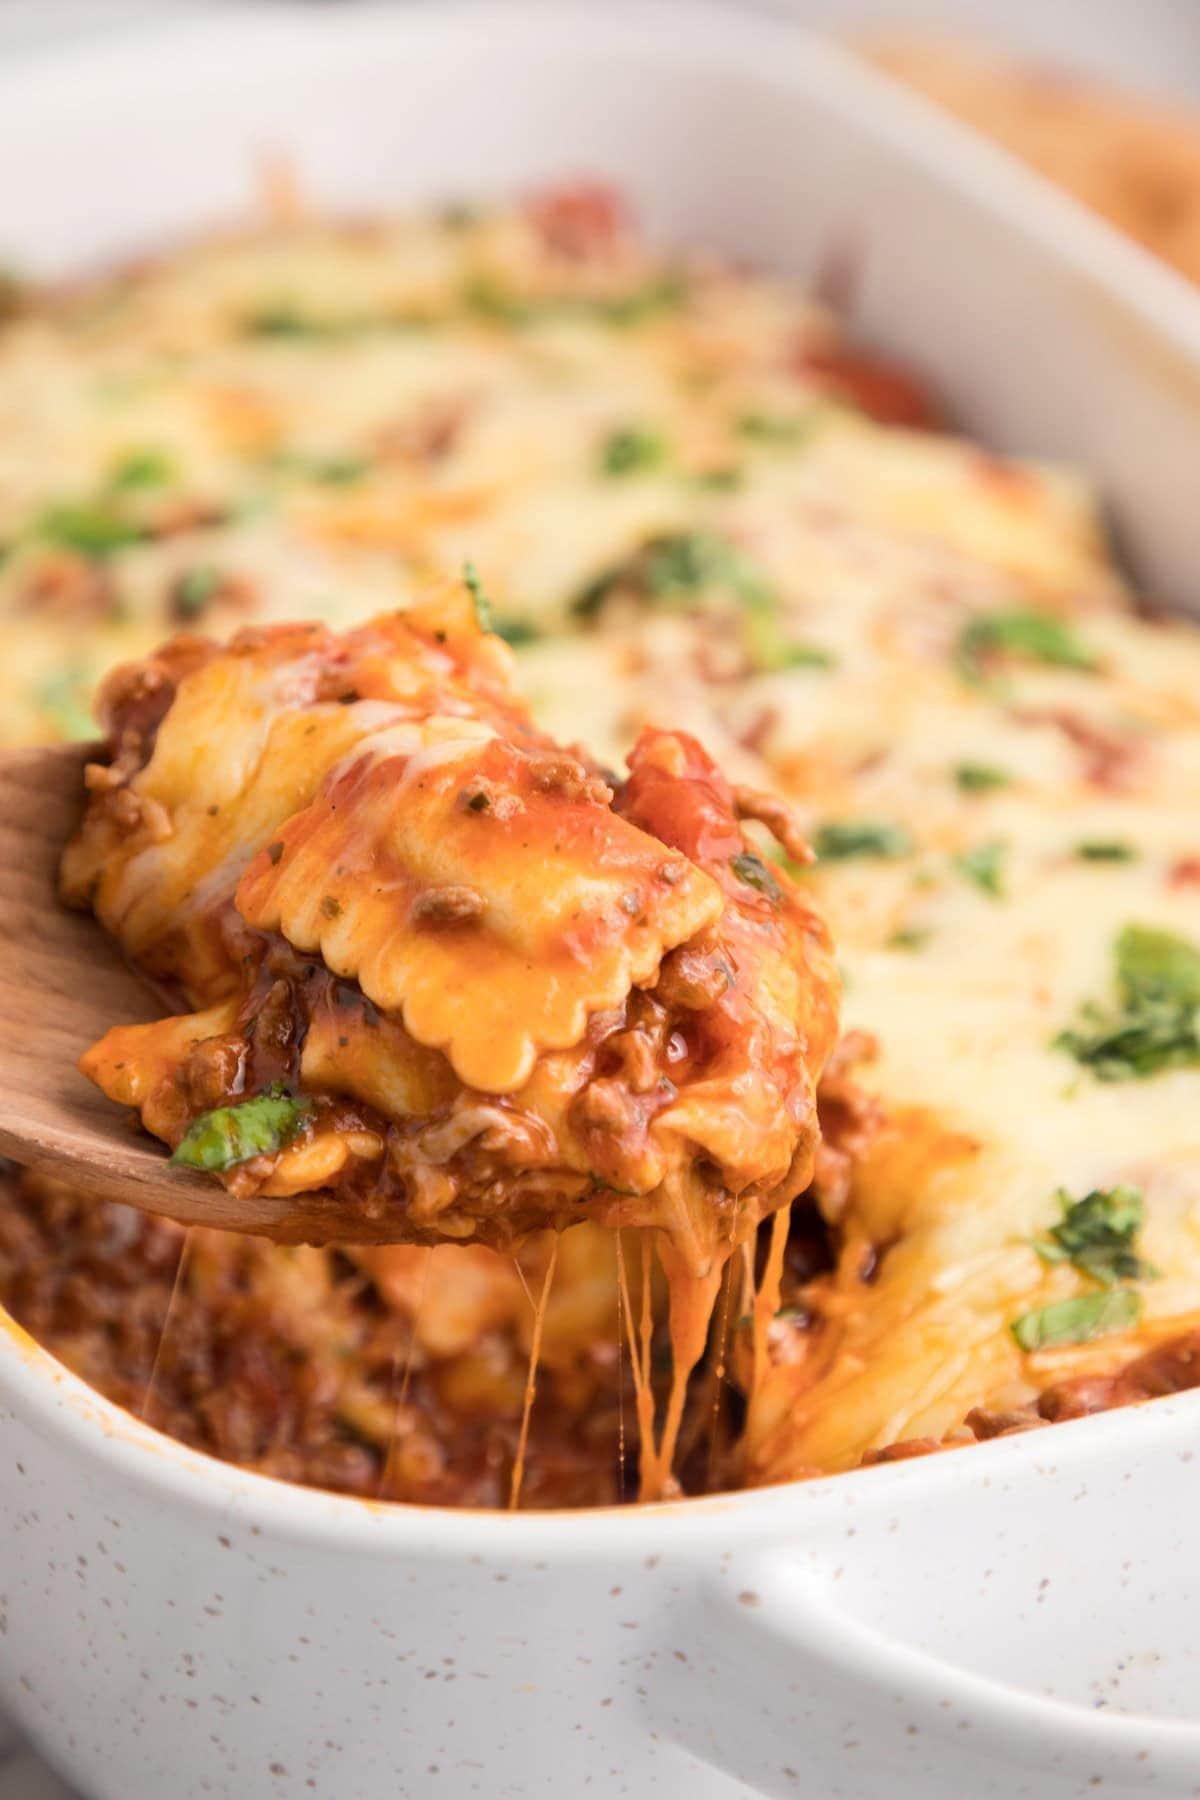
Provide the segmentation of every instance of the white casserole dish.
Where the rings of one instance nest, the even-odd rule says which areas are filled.
[[[1187,1555],[1200,1484],[1198,1395],[905,1464],[789,1487],[642,1510],[514,1517],[368,1505],[265,1481],[184,1451],[106,1404],[17,1332],[0,1332],[0,1697],[63,1773],[99,1800],[186,1800],[203,1794],[389,1800],[395,1795],[764,1794],[921,1800],[1193,1793],[1200,1790],[1196,1562]],[[847,236],[866,251],[857,329],[926,368],[972,426],[995,445],[1068,455],[1088,466],[1108,493],[1143,583],[1181,603],[1200,597],[1200,521],[1193,490],[1200,449],[1200,303],[1188,288],[981,144],[784,23],[697,7],[613,11],[451,3],[430,11],[244,12],[88,51],[55,52],[0,80],[0,254],[51,271],[147,245],[243,205],[254,152],[286,147],[319,200],[358,207],[523,186],[559,173],[602,172],[626,186],[653,230],[807,276]]]

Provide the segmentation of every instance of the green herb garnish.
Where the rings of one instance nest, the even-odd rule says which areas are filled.
[[[175,617],[183,621],[191,621],[202,617],[225,582],[225,576],[215,565],[197,565],[179,576],[171,591],[171,609]]]
[[[592,308],[606,322],[619,327],[632,326],[665,311],[677,310],[688,297],[688,283],[681,272],[670,271],[660,276],[652,278],[640,287],[624,295],[604,296],[584,305]]]
[[[1135,1241],[1144,1221],[1144,1210],[1140,1191],[1126,1185],[1107,1190],[1094,1190],[1076,1201],[1061,1188],[1056,1195],[1062,1216],[1046,1235],[1034,1241],[1034,1248],[1043,1261],[1052,1264],[1066,1262],[1108,1288],[1121,1281],[1153,1279],[1158,1272],[1136,1252]]]
[[[507,288],[491,274],[480,271],[466,279],[460,294],[466,311],[487,321],[519,328],[546,321],[578,319],[593,320],[620,328],[636,325],[660,312],[677,308],[687,296],[687,285],[681,274],[671,273],[655,278],[626,294],[568,294],[520,295]]]
[[[955,856],[953,860],[954,867],[964,876],[992,898],[1002,898],[1004,893],[1003,866],[1006,850],[1004,843],[994,840],[973,847]]]
[[[101,559],[144,539],[146,534],[142,526],[130,522],[113,509],[99,502],[55,505],[43,513],[36,527],[38,535],[58,547],[72,550],[94,559]]]
[[[264,1093],[240,1103],[210,1111],[194,1119],[170,1159],[173,1164],[209,1171],[223,1171],[256,1156],[275,1154],[295,1137],[312,1110],[310,1101],[294,1099],[279,1082]]]
[[[577,595],[570,610],[579,618],[594,618],[612,595],[621,592],[657,605],[686,608],[699,597],[723,589],[745,606],[773,606],[775,594],[766,578],[738,547],[719,534],[702,530],[651,537],[622,561],[604,570]]]
[[[476,620],[481,631],[490,633],[493,629],[493,614],[491,604],[484,590],[479,576],[473,562],[468,561],[463,564],[463,580],[473,604]]]
[[[970,762],[955,765],[953,773],[955,784],[963,793],[983,793],[1007,787],[1013,778],[1003,769],[992,765]]]
[[[1058,1345],[1084,1342],[1129,1328],[1137,1322],[1142,1313],[1142,1299],[1135,1290],[1125,1287],[1115,1287],[1053,1303],[1041,1309],[1023,1314],[1011,1323],[1010,1330],[1019,1347],[1029,1353]]]
[[[601,451],[600,464],[603,474],[613,478],[643,472],[661,465],[666,455],[666,444],[661,435],[650,428],[628,427],[613,432],[607,439]]]
[[[1135,848],[1126,842],[1118,840],[1086,840],[1075,845],[1075,856],[1081,860],[1092,862],[1119,863],[1127,863],[1136,860],[1138,854]]]
[[[832,861],[862,858],[894,859],[908,854],[914,846],[908,830],[899,824],[865,820],[829,821],[819,826],[814,834],[813,847],[819,861]]]
[[[929,941],[932,934],[928,927],[902,927],[893,932],[886,941],[886,948],[903,951],[914,951],[923,948]]]
[[[747,851],[738,854],[731,858],[730,867],[739,880],[755,889],[777,906],[782,900],[783,892],[779,883],[764,861],[755,853]]]
[[[955,652],[955,663],[961,677],[974,683],[984,680],[991,662],[1005,657],[1088,672],[1094,672],[1099,665],[1082,644],[1069,624],[1051,614],[1019,608],[1006,611],[977,615],[966,624],[959,636]]]
[[[739,435],[751,442],[779,447],[795,447],[811,436],[826,409],[817,405],[798,415],[775,414],[754,410],[745,412],[736,420],[736,429]]]
[[[540,640],[544,634],[536,623],[530,620],[517,617],[496,617],[491,628],[495,634],[512,647],[517,648],[531,644]]]
[[[1118,1004],[1108,1009],[1093,1002],[1082,1007],[1076,1026],[1059,1034],[1053,1046],[1070,1054],[1100,1080],[1115,1081],[1145,1078],[1168,1068],[1200,1065],[1200,948],[1185,939],[1154,928],[1132,925],[1121,931],[1114,948]]]
[[[109,478],[109,487],[117,492],[162,486],[173,480],[176,474],[174,459],[165,451],[151,447],[128,451],[114,463]]]

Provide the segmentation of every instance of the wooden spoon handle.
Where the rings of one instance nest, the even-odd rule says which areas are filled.
[[[63,845],[78,823],[83,803],[83,766],[95,753],[95,746],[71,745],[0,754],[0,1153],[95,1195],[193,1224],[253,1232],[287,1242],[385,1242],[395,1235],[395,1221],[362,1219],[320,1192],[288,1198],[235,1198],[214,1179],[170,1167],[164,1149],[137,1135],[136,1123],[77,1071],[78,1057],[111,1025],[156,1017],[163,1011],[157,996],[129,969],[92,917],[68,911],[57,899],[57,870]]]

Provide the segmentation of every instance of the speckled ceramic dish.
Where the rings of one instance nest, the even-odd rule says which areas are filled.
[[[637,1510],[517,1516],[381,1507],[273,1483],[189,1453],[109,1406],[11,1327],[0,1338],[0,1698],[67,1777],[100,1800],[188,1800],[201,1794],[387,1800],[402,1795],[786,1795],[909,1800],[1200,1792],[1200,1716],[1191,1521],[1200,1492],[1195,1394],[948,1454],[803,1484]],[[720,10],[449,5],[427,10],[242,11],[102,48],[57,52],[0,82],[0,254],[52,271],[154,244],[242,205],[255,153],[287,149],[318,201],[359,207],[518,187],[558,174],[599,171],[629,188],[652,230],[806,276],[849,239],[864,256],[859,330],[928,369],[971,425],[996,446],[1073,456],[1108,492],[1143,585],[1185,604],[1200,595],[1200,304],[1188,288],[968,136],[788,26]]]

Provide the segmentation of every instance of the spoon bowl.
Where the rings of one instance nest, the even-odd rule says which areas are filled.
[[[78,1058],[111,1026],[162,1016],[161,998],[127,964],[93,918],[64,908],[57,891],[58,863],[65,843],[80,821],[84,799],[83,770],[97,746],[73,744],[0,754],[0,1154],[103,1199],[124,1202],[182,1223],[245,1231],[288,1243],[385,1242],[395,1237],[395,1221],[366,1219],[319,1192],[286,1197],[236,1197],[215,1180],[172,1166],[162,1146],[142,1134],[131,1114],[109,1101],[78,1071]]]

